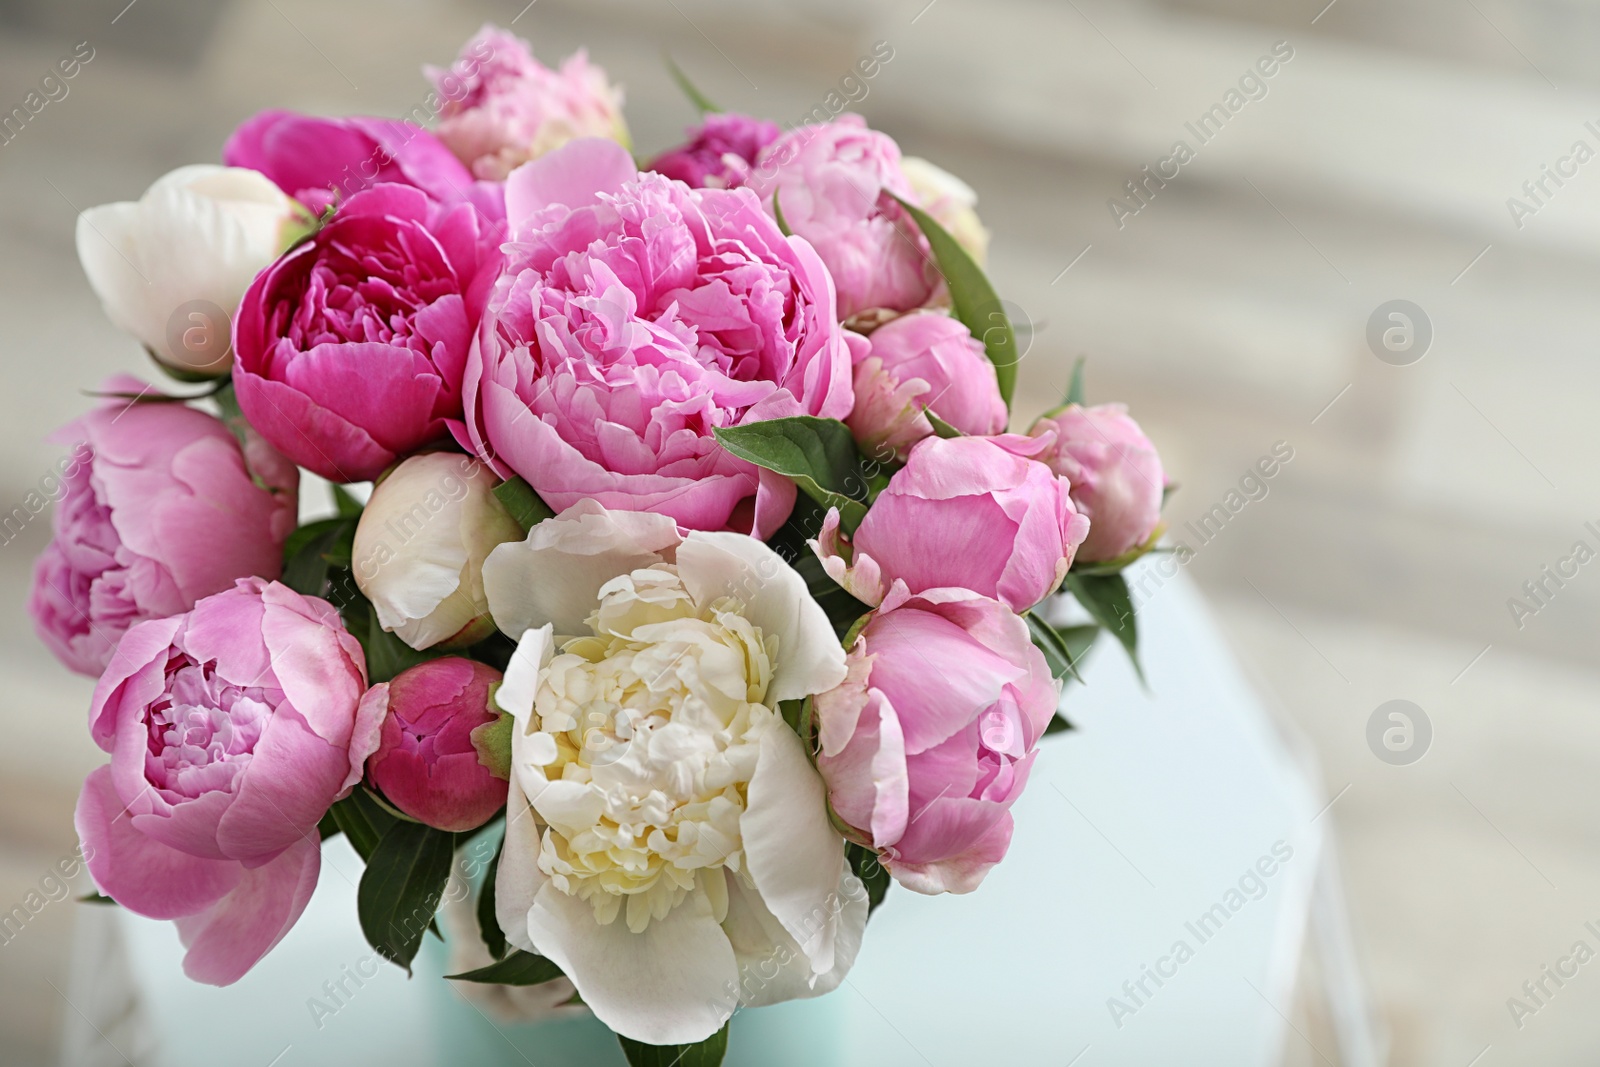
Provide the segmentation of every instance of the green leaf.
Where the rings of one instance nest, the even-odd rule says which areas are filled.
[[[729,1025],[725,1023],[718,1032],[702,1042],[689,1045],[651,1046],[617,1035],[630,1067],[718,1067],[723,1061],[727,1048]]]
[[[867,480],[861,468],[861,458],[849,429],[839,420],[798,416],[715,430],[719,442],[731,453],[761,467],[792,478],[806,495],[824,507],[838,507],[842,526],[847,533],[853,532],[867,512]]]
[[[938,437],[944,439],[950,439],[965,436],[962,432],[944,421],[930,409],[924,407],[923,414],[929,421]]]
[[[1064,397],[1064,405],[1083,405],[1085,401],[1084,384],[1085,357],[1080,357],[1075,363],[1067,391]]]
[[[1107,575],[1077,575],[1069,572],[1064,586],[1099,624],[1116,636],[1128,654],[1142,683],[1144,676],[1137,654],[1137,635],[1135,613],[1127,584],[1121,574]]]
[[[508,946],[504,933],[498,925],[495,901],[495,888],[498,865],[504,846],[503,838],[487,868],[480,891],[476,911],[481,935],[486,948],[497,960],[505,958]]]
[[[117,902],[113,899],[95,892],[89,892],[77,898],[78,902],[87,904],[117,906]]]
[[[985,347],[986,353],[995,367],[1001,393],[1008,406],[1014,391],[1019,357],[1014,332],[1008,317],[992,285],[981,268],[947,230],[923,209],[896,197],[926,237],[949,290],[955,315]]]
[[[793,236],[793,232],[787,223],[782,210],[779,195],[782,187],[774,189],[772,203],[774,219],[781,233],[786,237]]]
[[[546,957],[517,949],[498,962],[468,972],[445,976],[449,979],[488,984],[519,986],[536,985],[564,976],[558,965]]]
[[[359,518],[364,509],[364,505],[351,494],[344,486],[337,484],[332,484],[331,489],[338,516],[342,518]]]
[[[493,491],[495,496],[511,515],[522,527],[525,533],[544,519],[554,517],[555,513],[537,494],[525,480],[518,476],[514,476],[500,484]]]
[[[1048,736],[1060,732],[1075,730],[1076,729],[1059,711],[1051,718],[1044,731],[1044,735]]]
[[[1103,576],[1121,573],[1139,559],[1153,552],[1169,552],[1171,549],[1159,549],[1155,546],[1165,531],[1165,525],[1158,523],[1157,527],[1143,543],[1112,559],[1093,563],[1080,564],[1075,562],[1072,571],[1077,574],[1085,576]]]
[[[330,806],[329,811],[324,813],[318,824],[320,839],[324,841],[342,832]]]
[[[712,102],[694,85],[669,54],[663,51],[663,60],[673,80],[702,116],[708,113],[720,112],[722,109]]]
[[[358,887],[358,914],[363,933],[378,953],[410,971],[410,966],[433,919],[450,876],[454,853],[454,835],[419,823],[396,821],[386,832],[371,855]]]
[[[357,785],[350,795],[334,804],[329,813],[363,861],[367,862],[387,832],[398,820],[382,806],[364,785]]]
[[[1099,626],[1070,627],[1066,632],[1058,630],[1033,611],[1024,615],[1034,644],[1041,650],[1054,677],[1060,680],[1069,676],[1083,682],[1076,666],[1099,632]],[[1068,640],[1067,633],[1073,634],[1073,640]]]
[[[285,562],[282,578],[283,583],[303,595],[323,597],[328,582],[330,570],[340,558],[348,562],[356,523],[351,518],[333,518],[304,526],[294,531],[285,543]]]
[[[509,782],[510,778],[512,739],[514,720],[511,715],[499,710],[497,718],[472,729],[469,734],[469,738],[478,756],[478,762],[496,777]],[[498,710],[494,702],[494,692],[500,683],[495,683],[490,692],[489,709],[492,713]]]
[[[372,612],[369,617],[368,632],[363,644],[365,649],[370,683],[374,685],[391,680],[405,670],[424,662],[438,657],[441,653],[431,650],[414,650],[399,637],[383,629],[376,613]]]
[[[868,893],[869,909],[869,916],[883,900],[891,883],[891,877],[874,850],[853,842],[846,842],[846,857],[856,875],[861,879]]]

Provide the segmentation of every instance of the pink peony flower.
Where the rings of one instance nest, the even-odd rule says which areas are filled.
[[[1009,415],[999,389],[996,372],[983,347],[960,321],[938,312],[920,311],[897,317],[870,334],[871,353],[855,367],[855,409],[846,421],[868,456],[879,456],[884,452],[904,456],[911,446],[935,432],[924,408],[966,435],[991,435],[1004,433]]]
[[[440,202],[468,201],[491,221],[504,218],[503,192],[496,184],[475,182],[468,171],[435,136],[416,124],[397,120],[364,117],[324,118],[276,109],[260,112],[236,129],[223,147],[225,165],[257,170],[317,214],[380,182],[418,187]]]
[[[404,813],[428,825],[445,831],[464,832],[482,826],[507,801],[507,780],[495,777],[480,761],[470,735],[475,728],[497,721],[498,712],[489,707],[490,688],[501,680],[501,672],[484,664],[456,656],[426,661],[369,690],[363,700],[362,718],[382,722],[379,747],[366,764],[367,779]]]
[[[1147,541],[1159,523],[1166,478],[1158,453],[1136,422],[1128,416],[1125,404],[1109,404],[1086,408],[1073,403],[1055,415],[1040,418],[1029,433],[1035,437],[1054,432],[1054,445],[1039,458],[1071,483],[1071,497],[1077,508],[1091,520],[1089,532],[1077,555],[1086,563],[1114,559]]]
[[[630,138],[622,115],[623,91],[610,84],[603,69],[591,64],[582,50],[564,60],[558,72],[536,61],[526,41],[487,23],[464,47],[452,69],[424,68],[443,101],[436,130],[438,138],[480,179],[502,181],[519,165],[579,138],[603,137],[627,146]]]
[[[889,193],[916,203],[915,192],[900,168],[900,152],[892,138],[868,128],[861,116],[845,113],[829,124],[797,126],[762,151],[747,184],[770,212],[775,192],[787,226],[814,246],[830,272],[837,288],[840,320],[877,310],[907,311],[927,304],[938,280],[925,238]]]
[[[109,400],[54,435],[53,441],[76,443],[74,461],[64,471],[62,496],[54,516],[54,537],[36,564],[29,609],[39,636],[68,668],[93,677],[102,673],[124,631],[140,621],[186,612],[201,598],[229,588],[239,578],[253,575],[274,579],[282,570],[282,546],[297,521],[298,470],[253,436],[247,454],[220,420],[179,403]],[[125,376],[105,382],[105,391],[150,392],[140,381]]]
[[[360,779],[362,764],[376,745],[377,723],[357,718],[366,678],[363,650],[328,602],[301,596],[281,584],[250,578],[200,602],[187,614],[140,623],[128,631],[95,691],[90,720],[91,735],[113,758],[88,776],[74,818],[94,880],[103,892],[139,915],[174,920],[186,949],[184,972],[197,981],[223,986],[238,980],[284,936],[303,911],[317,880],[320,862],[319,818]]]
[[[735,188],[747,183],[751,167],[762,150],[779,137],[781,130],[776,123],[736,113],[714,113],[706,114],[699,125],[687,129],[688,142],[664,152],[647,165],[648,169],[681,181],[693,188]]]
[[[850,674],[843,686],[814,698],[820,748],[817,765],[828,784],[832,809],[878,850],[886,869],[905,886],[921,893],[971,892],[1008,850],[1013,824],[1009,809],[1027,781],[1038,742],[1055,711],[1059,690],[1022,619],[999,603],[966,590],[936,589],[914,597],[898,582],[859,635],[849,657]]]
[[[692,529],[739,528],[765,538],[784,522],[794,504],[794,484],[730,455],[715,442],[714,428],[802,414],[841,418],[852,408],[849,336],[835,324],[833,289],[825,268],[805,240],[785,238],[748,190],[692,190],[659,174],[638,173],[626,151],[610,141],[578,140],[518,170],[508,182],[508,205],[514,229],[508,265],[491,296],[464,380],[466,422],[458,437],[503,475],[521,474],[557,513],[589,497],[612,509],[659,512]]]
[[[263,436],[302,466],[338,483],[373,479],[401,455],[445,434],[445,420],[461,416],[461,377],[487,291],[500,260],[479,214],[468,205],[443,206],[419,190],[400,185],[380,185],[351,197],[328,225],[259,275],[246,294],[235,329],[235,384],[242,410]]]
[[[841,542],[837,512],[831,510],[813,546],[831,577],[868,604],[880,604],[895,581],[903,581],[913,594],[952,586],[997,599],[1018,613],[1031,608],[1059,587],[1090,527],[1087,517],[1077,512],[1069,496],[1068,483],[1032,457],[1050,445],[1050,439],[1006,435],[995,437],[926,438],[911,450],[905,467],[894,474],[855,532],[849,549]]]

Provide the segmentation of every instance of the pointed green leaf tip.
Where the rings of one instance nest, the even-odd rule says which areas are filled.
[[[708,113],[717,113],[723,110],[700,91],[676,63],[669,53],[663,52],[663,61],[675,83],[702,116]]]
[[[994,289],[981,267],[950,233],[925,210],[897,197],[897,202],[907,211],[928,241],[939,269],[949,290],[955,315],[984,346],[989,359],[994,364],[1002,397],[1009,407],[1015,386],[1019,355],[1014,333],[1009,318]]]

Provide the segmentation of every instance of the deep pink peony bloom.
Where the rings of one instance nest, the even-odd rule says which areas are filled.
[[[847,112],[828,124],[800,126],[789,131],[761,152],[747,183],[770,212],[775,192],[787,226],[814,246],[836,282],[840,319],[877,309],[907,311],[928,304],[938,279],[925,238],[890,193],[914,203],[917,196],[900,168],[900,152],[892,138],[868,128],[862,117]]]
[[[53,522],[55,536],[36,564],[29,609],[40,637],[69,669],[94,677],[102,673],[123,633],[136,622],[186,612],[201,598],[226,589],[242,576],[278,577],[282,564],[282,546],[297,521],[298,470],[253,435],[247,456],[222,421],[180,403],[107,401],[51,438],[76,445],[73,460],[64,471],[62,495]],[[149,389],[134,378],[122,377],[105,382],[104,390],[137,393]]]
[[[462,49],[457,61],[450,69],[424,68],[443,101],[436,136],[480,179],[502,181],[517,166],[581,137],[605,137],[626,145],[630,142],[622,113],[623,93],[610,83],[604,70],[590,63],[584,50],[567,57],[556,71],[536,61],[526,41],[487,23]]]
[[[817,765],[828,784],[832,809],[882,853],[882,862],[899,882],[920,893],[970,892],[1005,855],[1013,832],[1010,807],[1026,783],[1038,742],[1055,711],[1059,690],[1022,619],[999,603],[965,590],[941,589],[911,597],[899,582],[863,630],[849,656],[850,675],[842,686],[814,699],[820,746]]]
[[[499,713],[489,707],[490,688],[502,678],[500,672],[484,664],[457,656],[428,660],[401,673],[391,681],[374,686],[363,699],[363,715],[382,720],[379,749],[367,760],[366,777],[400,810],[423,823],[445,831],[463,832],[482,826],[506,801],[508,784],[483,765],[470,735],[475,728],[494,722]]]
[[[1085,563],[1111,560],[1146,542],[1159,523],[1166,476],[1156,449],[1122,404],[1109,404],[1086,408],[1073,404],[1054,415],[1038,420],[1030,432],[1034,437],[1054,432],[1056,443],[1039,458],[1071,483],[1071,500],[1091,521],[1089,532],[1077,555]]]
[[[659,155],[647,165],[648,169],[681,181],[694,188],[735,188],[747,183],[752,165],[763,150],[780,136],[781,128],[774,122],[736,113],[714,112],[705,115],[700,124],[687,130],[688,142]]]
[[[360,779],[362,764],[376,743],[377,723],[357,720],[366,678],[363,650],[328,602],[300,595],[280,584],[251,578],[200,602],[187,614],[141,623],[128,631],[95,691],[90,720],[91,735],[113,758],[88,776],[74,818],[95,882],[104,893],[139,915],[174,920],[186,949],[184,972],[197,981],[223,986],[239,979],[287,933],[305,907],[317,880],[320,862],[319,818]]]
[[[786,238],[746,190],[691,190],[658,174],[637,172],[627,152],[612,142],[583,139],[520,168],[506,184],[514,238],[506,270],[491,296],[465,378],[466,424],[458,436],[502,475],[521,474],[557,513],[589,497],[612,509],[662,513],[689,529],[737,528],[769,536],[793,509],[795,484],[729,455],[714,439],[714,428],[805,414],[842,419],[852,409],[850,342],[835,322],[833,289],[825,268],[805,240]]]
[[[1058,588],[1090,526],[1070,500],[1068,483],[1033,458],[1050,444],[1052,439],[1007,435],[995,437],[926,438],[911,450],[905,467],[894,474],[852,537],[853,561],[847,566],[835,511],[831,511],[814,546],[829,574],[866,603],[879,604],[897,579],[915,593],[947,587],[963,588],[1000,601],[1016,612],[1026,611]]]
[[[466,204],[443,205],[413,187],[382,184],[351,197],[328,225],[259,275],[245,296],[235,328],[235,384],[243,413],[264,437],[302,466],[335,482],[373,479],[400,455],[446,434],[446,420],[461,416],[461,377],[486,294],[501,259],[479,213]]]
[[[258,113],[235,130],[223,147],[225,164],[257,170],[317,214],[378,183],[403,184],[419,188],[441,202],[470,202],[491,221],[504,218],[503,192],[496,183],[475,182],[472,175],[433,134],[413,123],[372,117],[322,118],[274,108]]]
[[[1005,432],[1009,412],[999,390],[996,372],[982,345],[960,321],[939,312],[919,311],[898,317],[872,331],[870,354],[855,367],[855,407],[847,422],[868,456],[879,456],[883,450],[903,456],[915,443],[935,432],[924,408],[966,435],[993,435]]]

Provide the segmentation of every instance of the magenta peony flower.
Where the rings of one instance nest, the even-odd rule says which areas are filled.
[[[418,187],[440,202],[469,201],[490,221],[504,218],[503,192],[496,184],[475,182],[471,174],[433,134],[410,122],[370,117],[322,118],[274,108],[258,113],[235,130],[223,147],[225,165],[257,170],[317,214],[381,182]]]
[[[242,410],[263,436],[302,466],[335,482],[373,479],[401,455],[445,434],[446,420],[461,416],[461,377],[487,290],[501,259],[478,213],[468,205],[443,206],[415,188],[382,184],[351,197],[328,225],[259,275],[245,296],[235,328],[235,384]]]
[[[841,687],[814,698],[820,748],[817,765],[828,784],[832,809],[877,849],[886,868],[902,884],[921,893],[970,892],[1005,855],[1012,835],[1011,805],[1024,787],[1035,755],[1035,745],[1055,712],[1059,690],[1022,619],[999,603],[966,590],[938,589],[914,597],[898,582],[860,634],[849,656],[850,675]]]
[[[924,408],[966,435],[993,435],[1005,432],[1009,412],[999,390],[996,372],[983,347],[960,321],[938,312],[920,311],[897,317],[870,334],[871,353],[855,367],[855,409],[846,421],[867,455],[876,457],[885,452],[904,456],[911,446],[935,432]]]
[[[94,880],[103,892],[139,915],[174,920],[186,949],[184,972],[197,981],[223,986],[238,980],[280,940],[301,914],[317,881],[320,862],[319,818],[360,779],[362,765],[376,744],[377,722],[357,719],[366,679],[364,652],[328,602],[301,596],[281,584],[250,578],[200,602],[187,614],[140,623],[128,631],[95,691],[90,720],[91,735],[113,758],[88,776],[74,818]]]
[[[767,537],[787,518],[796,495],[793,483],[731,456],[714,440],[714,428],[802,414],[841,418],[852,408],[849,343],[834,319],[833,289],[825,268],[805,240],[785,238],[748,190],[691,190],[658,174],[638,173],[626,151],[609,141],[578,140],[518,170],[507,183],[508,207],[514,229],[507,267],[491,295],[464,382],[466,422],[458,437],[503,475],[521,474],[557,513],[588,497],[611,509],[662,512],[689,529],[737,528]]]
[[[610,84],[604,70],[591,64],[582,50],[564,60],[558,72],[536,61],[526,41],[487,23],[464,47],[452,69],[424,68],[442,100],[437,136],[478,179],[503,181],[517,166],[582,137],[603,137],[627,146],[630,138],[622,115],[623,91]]]
[[[283,543],[296,525],[298,470],[259,439],[252,438],[248,454],[219,419],[179,403],[109,400],[57,433],[52,440],[77,443],[74,462],[64,470],[63,492],[53,520],[54,537],[36,564],[29,609],[39,636],[68,668],[93,677],[102,673],[124,631],[140,621],[183,613],[203,597],[226,590],[241,576],[277,577],[281,571]],[[149,390],[138,380],[123,376],[104,383],[104,390],[137,393]]]
[[[1087,563],[1113,559],[1146,542],[1159,524],[1166,477],[1158,454],[1137,423],[1127,415],[1125,404],[1109,404],[1086,408],[1073,404],[1053,416],[1039,418],[1030,432],[1035,437],[1054,431],[1054,445],[1039,458],[1071,483],[1071,500],[1092,523],[1077,556]]]
[[[496,777],[481,763],[470,734],[476,728],[496,721],[499,712],[489,707],[490,688],[501,680],[501,672],[481,663],[456,656],[430,660],[406,670],[389,682],[373,686],[363,698],[362,719],[382,722],[380,744],[365,766],[367,779],[404,813],[428,825],[445,831],[464,832],[481,826],[506,803],[508,780]]]
[[[911,450],[905,467],[894,474],[853,535],[853,563],[843,557],[836,511],[830,511],[814,547],[831,577],[868,604],[880,603],[896,580],[903,581],[913,594],[941,588],[962,588],[1000,601],[1017,613],[1031,608],[1059,587],[1090,527],[1087,517],[1077,512],[1070,498],[1068,483],[1031,457],[1048,447],[1050,440],[1006,435],[995,437],[926,438]]]
[[[664,152],[647,165],[648,169],[681,181],[693,188],[735,188],[747,183],[752,165],[762,150],[778,138],[782,129],[775,123],[741,114],[712,112],[705,115],[700,124],[687,130],[688,142]]]
[[[938,280],[927,243],[914,223],[888,193],[916,203],[914,191],[900,168],[900,152],[892,138],[868,128],[862,117],[846,112],[829,124],[797,126],[762,151],[747,183],[770,212],[775,192],[787,226],[814,246],[830,272],[838,291],[838,309],[841,320],[879,309],[904,312],[927,304]]]

